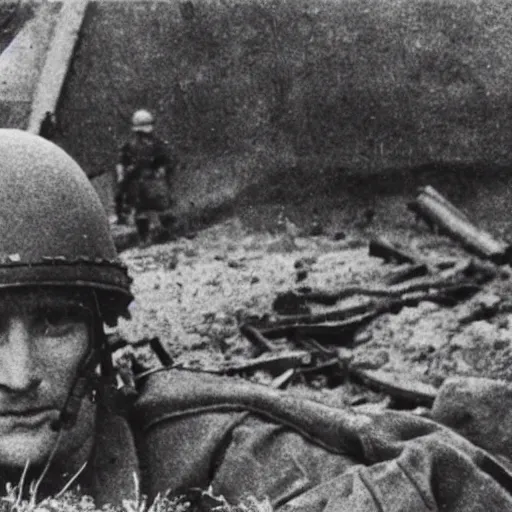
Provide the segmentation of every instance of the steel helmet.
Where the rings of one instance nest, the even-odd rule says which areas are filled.
[[[132,131],[139,132],[150,133],[153,129],[154,122],[154,118],[152,114],[146,110],[142,109],[135,112],[132,117]]]
[[[86,175],[76,162],[59,147],[43,138],[20,130],[0,128],[0,290],[29,286],[68,286],[89,288],[96,291],[102,316],[109,324],[126,312],[126,308],[133,298],[130,289],[131,280],[124,265],[119,260],[110,231],[107,215],[94,189]]]

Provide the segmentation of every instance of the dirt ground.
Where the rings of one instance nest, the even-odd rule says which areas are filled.
[[[297,211],[282,205],[262,205],[243,209],[192,237],[142,249],[136,248],[123,251],[122,256],[134,280],[135,301],[131,307],[132,321],[121,320],[118,331],[128,341],[135,342],[145,337],[158,336],[164,343],[175,363],[190,368],[213,371],[255,360],[255,347],[240,333],[239,326],[245,321],[275,317],[272,306],[277,294],[303,287],[316,289],[339,290],[352,285],[378,285],[396,266],[369,255],[368,244],[371,238],[382,236],[419,252],[431,261],[447,258],[462,261],[472,256],[450,239],[433,233],[424,225],[396,210],[396,215],[368,220],[363,211],[348,217],[335,211],[319,222],[324,234],[313,236],[315,217],[297,217]],[[325,345],[357,368],[386,371],[438,387],[447,376],[470,375],[512,380],[512,309],[510,267],[501,266],[497,277],[485,285],[477,294],[451,308],[424,301],[416,307],[405,307],[397,314],[382,314],[357,333],[353,345],[342,347],[342,340]],[[292,384],[325,389],[334,387],[345,390],[339,379],[330,379],[328,373],[317,372],[312,379],[291,379]],[[268,383],[282,373],[285,367],[243,372],[242,377]],[[273,340],[274,354],[283,354],[303,348],[288,340]],[[331,310],[351,304],[359,304],[368,299],[357,295],[337,303]],[[362,392],[360,387],[352,385],[349,402]],[[298,268],[307,270],[298,283]],[[485,312],[472,318],[476,310]],[[319,307],[315,311],[326,311],[325,306]]]

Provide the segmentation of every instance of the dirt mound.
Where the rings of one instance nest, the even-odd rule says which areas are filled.
[[[392,232],[382,230],[377,223],[362,230],[353,225],[347,227],[346,240],[336,241],[326,236],[304,237],[304,228],[288,221],[285,227],[274,224],[274,234],[255,232],[242,219],[234,218],[202,232],[193,240],[181,239],[174,243],[127,251],[122,255],[133,277],[136,300],[132,308],[133,320],[121,322],[119,333],[131,342],[146,337],[159,336],[178,365],[215,372],[226,365],[238,365],[254,360],[254,347],[238,330],[244,320],[274,315],[272,305],[278,293],[304,286],[319,289],[337,290],[354,285],[373,285],[380,282],[394,268],[368,255],[368,237],[384,234],[395,240],[412,246],[430,258],[466,258],[467,254],[449,240],[429,233],[423,228],[396,229]],[[503,269],[503,273],[484,287],[482,291],[453,307],[440,306],[426,301],[415,307],[405,307],[398,314],[388,313],[379,316],[358,334],[356,346],[347,350],[352,365],[365,369],[389,371],[412,376],[418,381],[438,387],[449,376],[470,375],[512,380],[512,311],[510,270]],[[263,370],[248,372],[245,377],[268,383],[276,374]],[[273,340],[277,354],[300,348],[290,341]],[[297,261],[307,261],[311,263],[304,279],[297,283]],[[320,375],[310,384],[324,389],[331,384]],[[361,297],[353,297],[337,303],[336,308],[358,303]],[[349,401],[362,389],[356,386],[345,398]],[[482,309],[495,312],[488,316],[474,316]]]

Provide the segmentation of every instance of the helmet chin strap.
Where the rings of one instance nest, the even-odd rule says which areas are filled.
[[[95,369],[99,363],[101,367],[101,377],[107,385],[113,378],[113,366],[111,356],[106,343],[101,312],[96,295],[93,290],[94,305],[89,324],[88,348],[80,363],[75,377],[65,402],[57,419],[51,424],[51,428],[58,433],[55,443],[41,474],[37,480],[32,495],[32,500],[35,504],[38,490],[54,459],[65,430],[69,430],[76,424],[82,402],[85,396],[94,390],[96,382]]]
[[[63,430],[68,430],[73,427],[77,420],[82,401],[85,396],[93,385],[92,381],[94,377],[94,371],[98,363],[97,350],[94,345],[94,339],[89,345],[89,349],[80,365],[80,369],[78,371],[59,416],[51,425],[52,430],[56,431]]]
[[[101,312],[98,299],[95,292],[93,291],[94,312],[93,312],[89,330],[89,345],[87,351],[79,365],[78,370],[63,407],[60,412],[59,416],[51,425],[52,430],[57,431],[71,429],[75,424],[77,420],[82,401],[88,393],[92,393],[95,388],[96,381],[99,380],[95,375],[95,370],[99,363],[101,367],[101,381],[108,386],[109,382],[113,382],[114,374],[111,356],[106,343]]]

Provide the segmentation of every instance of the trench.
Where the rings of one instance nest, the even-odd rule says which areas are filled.
[[[236,216],[244,227],[254,232],[279,231],[278,220],[283,214],[306,232],[313,221],[323,226],[324,234],[332,236],[358,234],[365,231],[368,236],[378,233],[410,234],[427,230],[426,226],[418,221],[406,206],[415,197],[419,188],[428,185],[433,186],[471,219],[479,227],[508,242],[512,241],[512,224],[510,214],[510,207],[512,203],[512,176],[508,167],[489,167],[474,165],[446,164],[432,163],[409,168],[391,169],[371,175],[362,175],[344,170],[325,170],[313,181],[309,175],[297,176],[297,168],[274,174],[268,179],[249,186],[235,196],[197,206],[193,205],[181,213],[182,219],[193,232]],[[376,212],[371,224],[365,223],[365,215],[369,211]],[[122,243],[123,248],[132,245],[134,238]],[[102,184],[98,190],[106,190]]]

